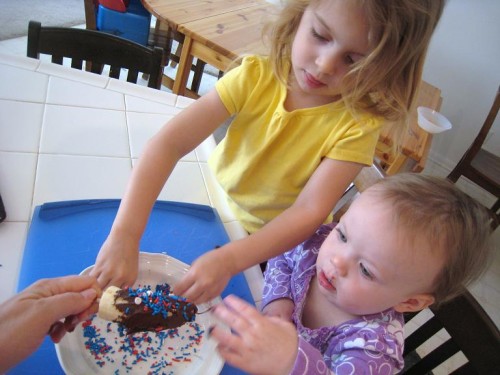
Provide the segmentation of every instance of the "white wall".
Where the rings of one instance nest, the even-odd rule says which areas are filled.
[[[433,37],[424,69],[424,80],[442,89],[443,104],[440,111],[453,123],[453,129],[434,136],[429,158],[435,163],[448,170],[454,167],[476,136],[485,119],[500,83],[500,0],[448,0],[442,17]],[[500,116],[499,114],[484,147],[500,155]]]

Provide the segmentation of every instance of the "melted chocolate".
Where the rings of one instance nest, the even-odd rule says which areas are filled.
[[[115,306],[122,314],[119,323],[125,326],[128,334],[145,331],[158,331],[180,327],[187,322],[191,322],[195,320],[197,311],[196,305],[186,300],[185,298],[169,294],[171,289],[167,283],[161,285],[157,285],[155,291],[152,291],[150,287],[134,289],[130,288],[120,290],[115,298]]]

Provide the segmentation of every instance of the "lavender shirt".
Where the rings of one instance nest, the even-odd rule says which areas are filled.
[[[404,362],[402,357],[404,341],[403,327],[404,323],[402,314],[390,309],[380,313],[360,317],[335,326],[328,326],[317,329],[310,329],[302,325],[301,319],[309,285],[316,272],[315,264],[320,246],[331,231],[335,224],[322,225],[314,235],[302,244],[280,256],[274,258],[269,261],[265,274],[265,281],[262,307],[277,299],[286,298],[291,299],[295,305],[292,317],[299,334],[299,343],[298,354],[291,374],[330,374],[332,370],[336,375],[351,374],[395,374],[403,368]]]

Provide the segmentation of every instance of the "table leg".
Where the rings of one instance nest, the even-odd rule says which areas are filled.
[[[190,72],[193,60],[191,52],[193,41],[189,36],[185,36],[182,48],[180,59],[176,76],[174,83],[173,89],[173,93],[179,95],[185,95],[187,82]]]

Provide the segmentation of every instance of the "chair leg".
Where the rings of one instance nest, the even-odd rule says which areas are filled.
[[[174,54],[177,58],[178,61],[179,59],[181,54],[182,48],[182,44],[180,43],[178,43],[176,50]],[[177,66],[177,62],[173,60],[170,63],[170,67],[173,68],[175,68]]]
[[[172,32],[168,26],[168,24],[164,23],[157,19],[154,29],[150,34],[150,39],[149,44],[154,47],[159,47],[165,50],[164,57],[164,61],[162,62],[162,66],[168,65],[169,59],[171,53],[173,36]]]
[[[201,81],[206,63],[203,61],[199,59],[197,59],[197,61],[194,67],[194,73],[192,82],[191,86],[191,90],[196,93],[198,93],[200,87]]]

